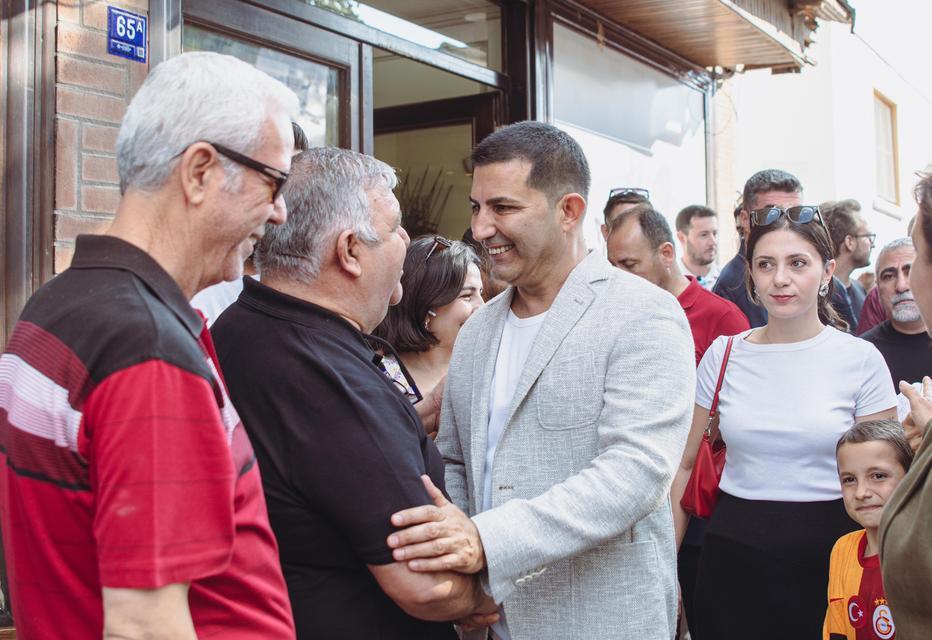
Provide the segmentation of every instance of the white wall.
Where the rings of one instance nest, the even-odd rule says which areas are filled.
[[[767,71],[754,71],[735,76],[726,87],[733,100],[736,131],[734,190],[741,191],[745,179],[762,168],[780,168],[795,174],[804,185],[806,203],[815,203],[853,197],[861,203],[866,219],[878,235],[877,247],[904,234],[908,220],[916,211],[911,191],[916,181],[915,172],[924,169],[932,159],[932,102],[923,95],[920,82],[913,81],[903,70],[892,67],[861,38],[851,34],[848,25],[823,24],[816,34],[818,41],[808,52],[819,63],[796,74],[772,75]],[[874,110],[875,89],[897,105],[899,152],[899,207],[876,197]],[[918,55],[922,42],[913,42]]]
[[[666,217],[672,228],[679,209],[689,205],[707,203],[704,94],[612,48],[601,46],[593,39],[561,25],[554,25],[554,124],[572,135],[582,147],[589,164],[592,180],[584,232],[588,246],[593,249],[604,247],[600,226],[604,219],[602,212],[611,189],[617,187],[641,187],[650,190],[652,205]]]

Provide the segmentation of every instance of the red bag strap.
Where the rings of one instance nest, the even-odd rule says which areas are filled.
[[[734,336],[730,336],[727,342],[721,367],[709,413],[709,418],[707,426],[706,433],[710,435],[713,422],[718,415],[717,410],[719,399],[719,395],[723,382],[727,364],[729,359],[733,344]]]

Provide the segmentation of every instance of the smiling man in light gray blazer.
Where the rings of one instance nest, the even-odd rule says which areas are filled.
[[[446,461],[446,484],[452,504],[434,490],[435,506],[418,507],[392,516],[400,530],[387,539],[397,559],[416,571],[456,570],[481,574],[483,587],[502,608],[490,636],[504,640],[671,640],[676,628],[676,554],[668,492],[685,444],[694,398],[693,340],[684,314],[673,296],[587,252],[582,233],[589,182],[589,168],[577,142],[549,124],[525,121],[505,128],[486,138],[473,152],[472,231],[491,253],[494,275],[513,285],[471,317],[460,332],[450,364],[437,443]],[[486,638],[488,619],[469,619],[470,638]]]

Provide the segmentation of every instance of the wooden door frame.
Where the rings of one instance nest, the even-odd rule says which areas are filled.
[[[27,301],[36,290],[53,275],[55,143],[56,88],[55,83],[55,32],[57,20],[57,5],[53,2],[42,2],[35,0],[4,0],[0,5],[0,349],[5,347],[14,325]],[[0,588],[9,607],[9,596],[2,540],[0,536]],[[2,631],[2,637],[8,637],[16,631]]]
[[[37,288],[53,276],[54,214],[54,166],[56,97],[55,76],[55,34],[58,6],[53,2],[40,2],[36,0],[4,0],[0,5],[0,133],[0,194],[0,325],[0,346],[5,345],[15,322],[27,301]]]
[[[472,95],[375,109],[373,113],[373,126],[375,134],[414,130],[424,128],[466,123],[471,124],[473,147],[502,123],[502,97],[498,91]]]

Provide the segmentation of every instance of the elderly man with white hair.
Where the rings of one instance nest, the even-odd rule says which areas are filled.
[[[911,237],[903,237],[890,242],[882,248],[876,263],[876,275],[880,301],[887,315],[888,319],[860,336],[874,344],[883,356],[890,371],[893,385],[896,390],[900,381],[912,383],[919,382],[932,371],[932,341],[926,331],[926,327],[913,295],[910,277],[912,265],[916,258],[916,251]]]
[[[246,278],[242,295],[213,325],[212,331],[235,403],[255,447],[300,638],[372,638],[406,640],[456,639],[450,622],[480,610],[494,611],[496,607],[483,593],[477,577],[448,572],[416,573],[394,560],[385,540],[391,534],[390,515],[399,509],[432,503],[420,476],[427,475],[443,487],[444,463],[406,396],[383,371],[380,354],[392,349],[368,335],[403,294],[400,279],[409,239],[401,224],[401,210],[392,190],[396,181],[392,168],[374,158],[346,150],[321,147],[296,156],[284,193],[290,213],[287,224],[269,230],[256,249],[262,282]]]
[[[236,58],[209,53],[186,53],[155,66],[128,107],[118,136],[117,149],[122,196],[114,223],[104,236],[78,236],[72,266],[34,293],[16,325],[0,362],[0,510],[15,622],[20,638],[277,639],[294,638],[293,620],[252,448],[227,394],[204,321],[187,302],[195,292],[213,283],[240,277],[243,263],[269,225],[283,224],[287,212],[280,191],[289,170],[293,142],[290,124],[298,109],[297,97],[281,83]]]

